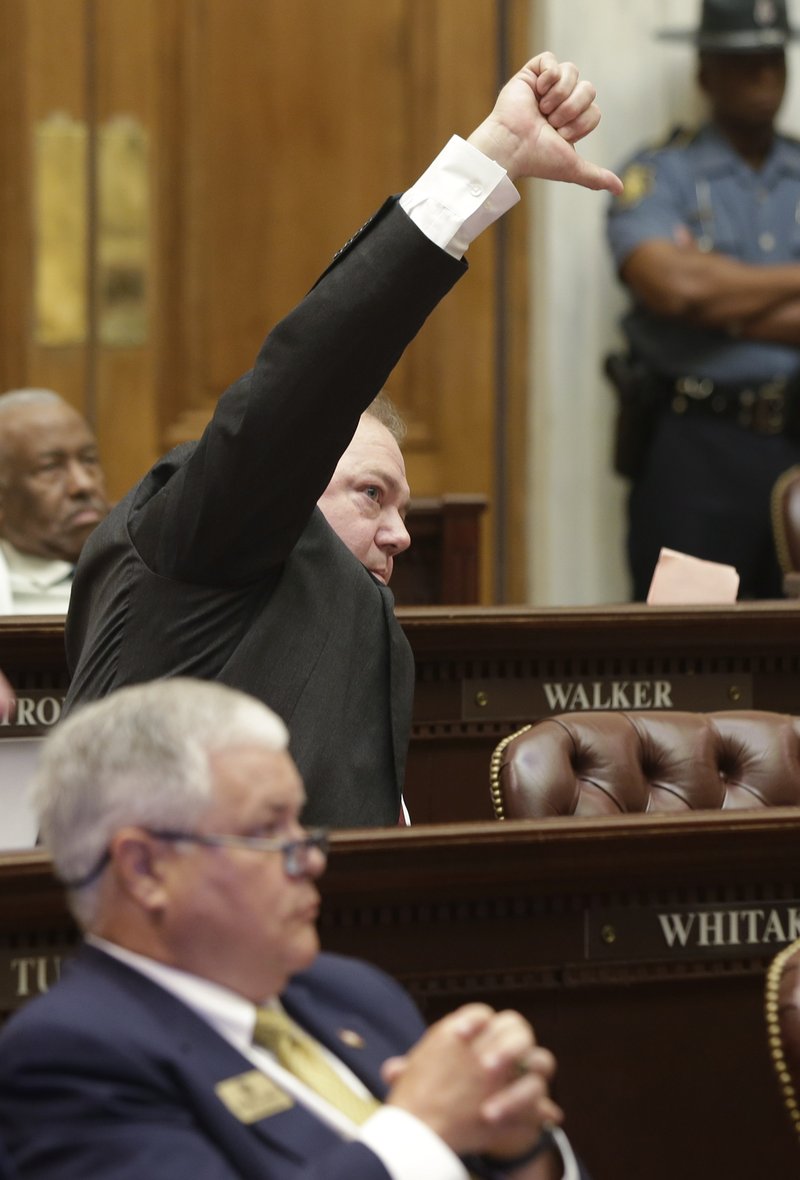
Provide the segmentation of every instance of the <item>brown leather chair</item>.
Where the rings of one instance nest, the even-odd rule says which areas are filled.
[[[785,948],[772,960],[766,978],[765,1000],[768,1042],[781,1093],[790,1118],[796,1132],[800,1135],[800,938]]]
[[[659,813],[706,809],[756,808],[781,805],[800,806],[800,718],[763,711],[734,711],[703,714],[673,711],[587,711],[550,716],[520,730],[498,743],[491,760],[491,796],[497,819],[542,818],[573,815],[586,816],[642,812]]]
[[[771,494],[771,516],[773,536],[777,558],[784,575],[784,591],[787,596],[795,597],[800,594],[800,465],[796,465],[784,471],[774,484]]]

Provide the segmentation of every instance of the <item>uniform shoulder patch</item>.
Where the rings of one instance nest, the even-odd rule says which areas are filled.
[[[615,204],[618,209],[630,209],[639,204],[652,190],[654,179],[654,169],[650,166],[641,162],[636,162],[629,165],[622,173],[623,191],[615,200]]]
[[[664,138],[641,152],[637,156],[624,170],[621,175],[624,187],[623,193],[615,199],[613,207],[619,211],[634,208],[651,192],[654,186],[657,164],[669,151],[683,149],[691,144],[697,136],[697,130],[678,125],[672,128]]]

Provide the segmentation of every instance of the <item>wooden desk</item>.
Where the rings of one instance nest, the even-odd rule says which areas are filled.
[[[540,1038],[559,1058],[557,1096],[567,1111],[569,1130],[596,1180],[711,1180],[754,1180],[769,1176],[784,1180],[797,1173],[800,1155],[769,1061],[762,998],[765,963],[797,929],[800,918],[800,815],[793,808],[758,812],[449,826],[335,833],[323,894],[321,933],[325,948],[362,956],[382,965],[411,989],[431,1020],[470,998],[519,1008],[534,1020]],[[75,934],[43,854],[19,853],[0,859],[0,1008],[13,1008],[55,975],[57,955],[68,953]]]
[[[707,711],[748,707],[800,714],[800,603],[783,601],[722,607],[651,608],[644,604],[578,608],[470,607],[398,609],[398,616],[415,652],[416,688],[412,736],[406,779],[406,795],[415,823],[489,819],[492,815],[489,791],[489,758],[497,741],[520,726],[544,715],[583,708],[670,708]]]
[[[653,608],[644,605],[586,608],[462,607],[399,607],[397,613],[414,650],[417,671],[414,714],[405,790],[415,823],[490,820],[489,761],[493,747],[506,734],[537,717],[574,708],[638,708],[652,706],[702,710],[757,708],[800,714],[800,602],[781,601],[720,607]],[[38,715],[56,718],[53,689],[66,690],[67,679],[60,617],[0,619],[0,664],[26,703],[23,720],[35,723],[16,728],[0,724],[0,734],[37,732]]]

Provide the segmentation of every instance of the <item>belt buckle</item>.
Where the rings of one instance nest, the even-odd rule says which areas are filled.
[[[786,417],[786,378],[777,378],[760,387],[757,391],[755,401],[752,407],[752,427],[756,432],[766,434],[779,434],[784,430]]]
[[[709,378],[699,378],[692,376],[685,376],[677,379],[674,383],[674,395],[671,400],[671,408],[673,412],[680,415],[686,413],[691,402],[698,403],[704,403],[711,397],[715,387],[713,380]]]
[[[686,376],[678,379],[675,383],[675,388],[678,394],[696,401],[703,401],[709,398],[714,391],[715,386],[713,380],[709,378],[699,378],[692,376]]]

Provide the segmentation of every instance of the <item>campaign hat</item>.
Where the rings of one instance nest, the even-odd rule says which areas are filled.
[[[797,38],[798,32],[789,25],[786,0],[703,0],[699,27],[691,30],[662,30],[657,33],[659,39],[690,42],[703,51],[727,53],[781,51],[789,41]]]

